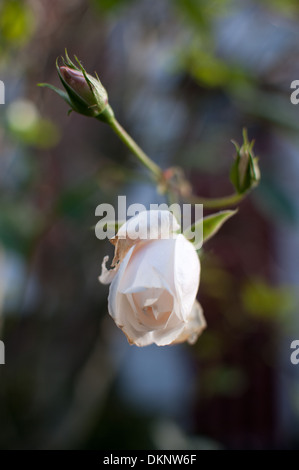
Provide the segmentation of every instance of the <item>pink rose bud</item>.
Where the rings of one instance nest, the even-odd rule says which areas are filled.
[[[65,90],[65,91],[47,83],[42,83],[38,86],[44,86],[49,88],[56,92],[61,97],[65,100],[72,110],[81,114],[95,118],[108,123],[114,118],[114,114],[108,102],[108,96],[106,91],[99,79],[97,75],[95,77],[87,73],[78,59],[76,58],[78,65],[75,65],[68,56],[67,51],[65,51],[66,59],[62,58],[63,63],[60,67],[57,59],[56,64],[57,72]]]
[[[60,66],[59,69],[63,82],[68,86],[66,88],[72,102],[77,106],[76,95],[86,103],[87,108],[86,113],[95,116],[104,111],[108,104],[108,96],[106,91],[99,79],[92,76],[79,70],[74,69],[67,66]],[[75,92],[75,95],[71,92]]]

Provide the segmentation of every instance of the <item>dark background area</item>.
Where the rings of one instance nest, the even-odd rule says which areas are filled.
[[[0,105],[0,339],[5,342],[6,364],[0,366],[0,448],[5,449],[194,449],[227,448],[238,449],[299,448],[299,367],[290,363],[290,342],[299,338],[298,304],[299,260],[298,220],[299,216],[298,155],[299,108],[290,103],[290,83],[299,78],[299,8],[294,1],[172,0],[98,0],[90,1],[0,0],[0,78],[5,84],[5,105]],[[165,201],[108,126],[76,114],[67,115],[68,107],[54,92],[36,86],[39,81],[59,85],[54,61],[67,48],[69,56],[77,55],[90,73],[97,72],[109,95],[110,102],[120,122],[154,160],[164,168],[182,165],[197,194],[214,198],[233,192],[228,177],[234,151],[230,139],[241,142],[242,128],[247,127],[250,139],[254,139],[262,174],[261,184],[240,206],[239,211],[205,247],[201,255],[202,273],[198,298],[203,307],[208,327],[195,346],[146,347],[141,349],[128,344],[107,313],[108,288],[98,282],[102,257],[113,249],[95,236],[95,208],[103,202],[117,203],[117,195],[126,195],[129,202],[153,203]]]

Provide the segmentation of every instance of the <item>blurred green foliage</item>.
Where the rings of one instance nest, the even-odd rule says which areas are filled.
[[[16,199],[11,201],[6,201],[2,200],[0,204],[0,238],[3,248],[27,255],[38,229],[40,221],[40,217],[36,212],[30,201],[26,201]]]
[[[210,367],[205,373],[203,377],[202,389],[202,393],[210,397],[214,395],[228,396],[230,397],[239,395],[243,393],[246,388],[247,384],[246,373],[240,368],[230,366],[226,366],[223,364],[217,367]]]
[[[251,279],[250,281],[242,286],[241,297],[244,307],[248,313],[254,316],[271,320],[275,319],[279,319],[282,323],[287,320],[287,315],[293,312],[299,299],[296,299],[295,290],[288,286],[271,286],[263,280],[259,279]]]
[[[49,148],[55,146],[60,139],[60,133],[56,125],[50,120],[41,117],[33,103],[28,100],[16,100],[8,105],[6,125],[11,134],[11,137],[24,144],[36,147],[37,148]]]
[[[298,14],[299,10],[299,6],[297,1],[295,0],[263,0],[262,2],[258,2],[263,4],[272,11],[277,12],[290,18],[294,18],[294,14],[295,16]]]
[[[30,5],[21,0],[2,0],[0,7],[0,48],[2,55],[7,53],[8,50],[25,45],[31,38],[35,28],[35,20],[34,13]]]
[[[203,86],[210,88],[233,87],[238,84],[246,83],[250,81],[250,77],[239,65],[227,63],[226,61],[216,56],[213,48],[207,49],[204,40],[195,39],[186,54],[182,54],[181,63],[189,72],[191,76]]]
[[[126,5],[131,3],[136,0],[92,0],[91,3],[102,13],[112,13],[110,12],[117,14],[118,10],[121,8],[126,6]]]
[[[221,17],[226,14],[230,13],[230,7],[234,5],[232,0],[211,0],[213,1],[205,0],[174,0],[181,13],[183,13],[186,20],[194,26],[200,35],[201,30],[207,27],[210,34],[210,29],[216,17]]]

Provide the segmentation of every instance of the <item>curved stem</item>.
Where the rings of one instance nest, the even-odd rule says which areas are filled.
[[[164,180],[162,169],[152,160],[148,157],[145,153],[119,123],[113,115],[106,121],[118,136],[137,158],[151,173],[153,177],[158,183]],[[247,193],[239,194],[235,193],[231,195],[219,198],[205,198],[198,196],[189,196],[185,201],[194,204],[203,204],[206,209],[224,208],[233,206],[239,203],[244,198]],[[166,191],[168,194],[169,200],[173,202],[174,196],[169,187]]]
[[[114,118],[109,121],[109,124],[114,131],[118,136],[133,153],[138,159],[152,174],[155,180],[163,180],[163,172],[161,168],[145,154],[145,153],[131,137],[119,123],[115,118]]]
[[[196,204],[203,204],[206,209],[212,209],[230,207],[235,205],[239,203],[247,194],[248,193],[238,194],[239,193],[235,193],[233,194],[228,196],[217,198],[206,198],[198,196],[191,196],[187,198],[189,203]]]

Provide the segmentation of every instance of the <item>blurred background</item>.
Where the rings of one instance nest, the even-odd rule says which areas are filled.
[[[290,363],[290,343],[299,337],[298,302],[299,267],[299,108],[290,103],[291,81],[299,79],[299,4],[292,0],[138,0],[52,0],[0,0],[0,79],[5,83],[5,105],[0,105],[0,282],[1,340],[5,342],[6,364],[0,366],[0,448],[7,449],[265,449],[299,448],[299,367]],[[98,284],[102,256],[113,251],[108,242],[95,238],[95,208],[104,201],[116,204],[118,194],[126,195],[128,202],[152,203],[165,201],[152,187],[146,174],[107,126],[74,113],[67,117],[68,106],[52,91],[36,87],[39,81],[60,86],[55,67],[56,57],[64,53],[66,47],[71,57],[76,54],[90,73],[97,72],[108,93],[117,118],[153,159],[163,167],[182,165],[197,194],[211,198],[232,193],[229,174],[233,153],[232,138],[242,144],[242,128],[246,126],[260,158],[262,184],[240,206],[239,213],[206,245],[201,255],[202,275],[199,296],[209,326],[195,346],[149,347],[141,349],[129,345],[107,313],[108,287]]]

